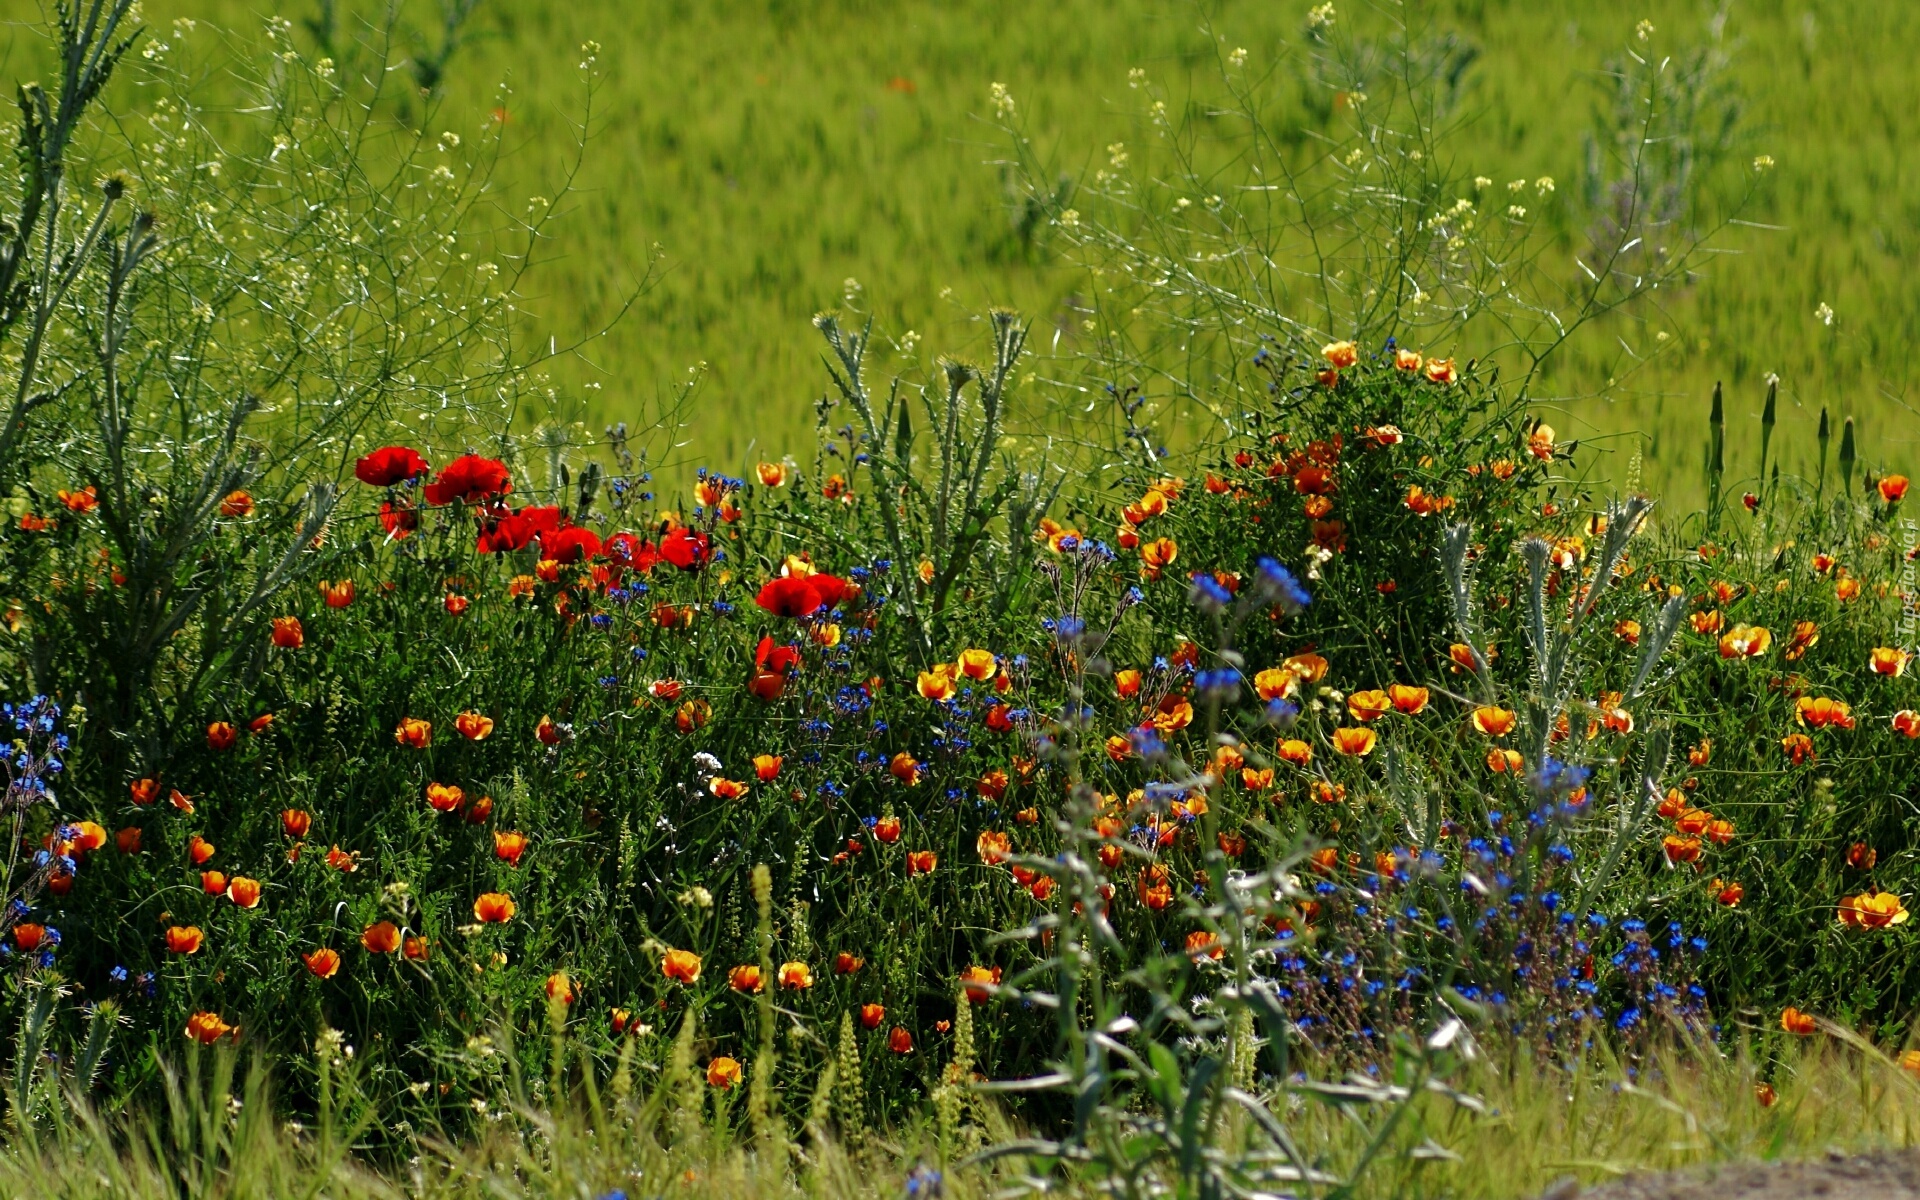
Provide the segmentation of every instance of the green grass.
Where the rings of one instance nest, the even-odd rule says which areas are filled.
[[[423,1137],[408,1163],[372,1162],[355,1151],[355,1123],[284,1125],[273,1114],[268,1076],[222,1054],[187,1063],[162,1109],[115,1116],[67,1102],[60,1121],[31,1137],[14,1134],[0,1144],[0,1186],[8,1194],[66,1200],[178,1198],[232,1200],[300,1195],[345,1200],[460,1200],[503,1197],[560,1200],[623,1194],[717,1200],[751,1197],[900,1197],[911,1171],[940,1163],[939,1149],[921,1126],[871,1133],[856,1147],[811,1130],[789,1146],[766,1147],[697,1115],[674,1136],[662,1136],[655,1096],[628,1102],[580,1099],[560,1107],[530,1103],[496,1113],[481,1136],[458,1145]],[[1616,1065],[1565,1072],[1496,1046],[1456,1085],[1479,1103],[1478,1111],[1435,1096],[1415,1106],[1393,1143],[1398,1150],[1425,1144],[1425,1156],[1389,1155],[1353,1195],[1381,1199],[1518,1200],[1570,1176],[1592,1186],[1634,1171],[1687,1170],[1740,1161],[1783,1161],[1912,1147],[1920,1135],[1920,1084],[1864,1042],[1822,1039],[1778,1048],[1764,1060],[1678,1048],[1645,1061],[1630,1075]],[[1335,1109],[1312,1107],[1293,1122],[1300,1146],[1315,1163],[1338,1162],[1358,1152],[1364,1135]],[[946,1163],[943,1195],[955,1200],[1005,1195],[1018,1167],[994,1173]],[[1762,1106],[1755,1091],[1764,1080],[1777,1099]],[[1056,1195],[1091,1195],[1079,1189],[1055,1186]]]
[[[1072,344],[1065,305],[1085,281],[1017,234],[986,93],[994,80],[1012,88],[1040,145],[1070,167],[1097,165],[1107,142],[1136,133],[1142,100],[1125,85],[1130,66],[1171,82],[1213,71],[1203,19],[1257,58],[1300,36],[1306,5],[1069,0],[1052,5],[828,2],[580,0],[574,4],[484,4],[434,124],[469,131],[486,121],[504,79],[512,151],[500,181],[515,196],[552,190],[583,95],[577,68],[583,39],[602,42],[593,152],[552,262],[528,305],[542,341],[595,327],[643,274],[652,244],[665,250],[658,282],[611,335],[555,369],[563,393],[594,423],[648,420],[657,400],[697,362],[709,368],[686,453],[725,462],[804,449],[822,379],[809,314],[842,302],[851,277],[890,332],[919,331],[924,353],[977,345],[972,316],[987,302],[1014,304]],[[1781,375],[1783,466],[1811,474],[1812,432],[1821,406],[1859,418],[1864,461],[1911,467],[1919,432],[1909,347],[1920,340],[1920,286],[1910,270],[1920,219],[1902,155],[1920,125],[1920,93],[1903,52],[1920,34],[1920,9],[1888,0],[1819,11],[1771,0],[1737,7],[1727,23],[1749,136],[1743,154],[1769,153],[1779,165],[1768,204],[1748,216],[1779,229],[1739,229],[1708,274],[1641,329],[1614,322],[1581,340],[1545,384],[1565,435],[1645,433],[1648,483],[1697,486],[1707,396],[1715,379],[1728,382],[1732,469],[1748,461],[1766,374]],[[1657,50],[1698,44],[1710,13],[1700,3],[1586,4],[1456,0],[1436,6],[1432,28],[1457,30],[1483,52],[1471,75],[1468,166],[1492,176],[1554,174],[1572,203],[1600,93],[1593,74],[1650,18]],[[253,0],[150,0],[149,25],[164,34],[177,14],[252,33],[267,8],[299,20],[320,0],[268,6]],[[0,74],[37,73],[38,40],[23,24],[0,34]],[[1029,421],[1044,418],[1054,399],[1035,388],[1022,402]],[[1369,10],[1342,4],[1340,20],[1359,30]],[[411,0],[406,19],[424,25],[431,6]],[[9,15],[32,20],[38,5],[14,0]],[[1838,314],[1831,328],[1814,319],[1822,301]]]

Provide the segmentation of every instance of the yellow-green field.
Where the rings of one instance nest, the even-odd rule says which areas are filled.
[[[643,421],[693,364],[707,364],[685,453],[734,467],[753,454],[804,450],[824,379],[808,315],[843,302],[849,278],[891,333],[916,330],[927,352],[972,342],[969,320],[989,302],[1018,306],[1044,325],[1064,322],[1064,303],[1084,281],[1021,239],[1011,215],[1000,132],[986,118],[990,83],[1010,86],[1037,141],[1060,162],[1091,171],[1116,132],[1136,129],[1142,98],[1125,81],[1136,65],[1167,81],[1215,70],[1204,24],[1259,58],[1302,36],[1307,3],[1062,0],[1052,4],[750,0],[483,0],[431,122],[453,131],[481,129],[505,84],[510,153],[499,180],[510,195],[552,190],[583,103],[581,43],[600,42],[591,155],[531,304],[543,338],[591,329],[644,274],[653,244],[663,253],[654,285],[613,333],[555,370],[564,392],[590,422]],[[1745,154],[1769,154],[1778,165],[1764,205],[1722,245],[1731,250],[1639,336],[1665,329],[1666,342],[1623,343],[1612,326],[1579,342],[1546,383],[1567,434],[1645,433],[1649,481],[1695,488],[1711,384],[1727,381],[1733,472],[1740,472],[1769,371],[1780,375],[1786,469],[1809,466],[1819,408],[1860,421],[1862,461],[1912,468],[1919,434],[1911,347],[1920,341],[1920,198],[1907,151],[1920,131],[1920,91],[1907,51],[1920,37],[1920,8],[1894,0],[1838,6],[1762,0],[1730,8],[1723,27],[1744,104]],[[1483,52],[1470,73],[1472,171],[1582,178],[1584,136],[1604,98],[1594,73],[1650,20],[1655,51],[1705,42],[1713,6],[1670,1],[1456,0],[1432,6],[1431,28],[1457,31]],[[292,19],[300,46],[321,0],[147,0],[148,25],[170,37],[176,16],[228,29],[252,37],[268,12]],[[9,75],[27,70],[39,0],[6,0],[0,62]],[[402,22],[424,32],[437,24],[438,3],[408,0]],[[1339,6],[1344,26],[1360,30],[1384,10],[1359,1]],[[341,41],[365,34],[356,17],[342,0]],[[1029,415],[1050,403],[1036,390],[1023,399]]]

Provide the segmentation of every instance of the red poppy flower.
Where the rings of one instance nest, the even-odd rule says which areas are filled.
[[[374,451],[358,459],[355,469],[355,477],[366,484],[380,487],[391,486],[405,480],[416,478],[428,472],[430,466],[419,453],[408,447],[388,446]]]
[[[756,605],[777,616],[797,619],[809,617],[827,605],[814,578],[776,577],[765,584],[756,597]]]
[[[801,661],[800,651],[792,645],[778,645],[769,637],[763,637],[756,649],[755,664],[757,670],[782,675],[798,667]]]
[[[522,550],[537,537],[559,529],[562,520],[557,506],[528,506],[516,511],[507,511],[502,505],[484,522],[475,547],[480,553],[501,553]]]
[[[696,571],[702,569],[711,559],[712,549],[710,536],[705,532],[686,529],[679,529],[661,538],[660,555],[674,566],[684,571]]]
[[[564,564],[569,564],[600,557],[604,551],[600,538],[590,530],[576,526],[570,525],[541,533],[541,558]]]
[[[613,563],[645,573],[650,572],[660,559],[659,550],[650,542],[644,541],[631,532],[622,531],[614,534],[607,539],[604,546],[604,552]]]
[[[396,505],[390,502],[382,502],[379,517],[384,531],[389,538],[396,540],[402,539],[416,529],[418,524],[418,512],[407,504]]]
[[[476,503],[511,491],[510,475],[504,464],[497,460],[470,454],[455,459],[423,490],[428,504],[439,505],[460,501]]]

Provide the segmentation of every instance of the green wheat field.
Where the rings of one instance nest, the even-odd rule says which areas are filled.
[[[826,384],[809,315],[853,299],[896,338],[911,330],[933,353],[977,344],[976,316],[988,303],[1015,306],[1040,322],[1039,350],[1072,348],[1083,275],[1023,235],[988,88],[1001,81],[1018,97],[1038,154],[1076,178],[1100,166],[1107,143],[1141,137],[1143,98],[1126,80],[1139,67],[1173,89],[1214,76],[1223,44],[1247,48],[1253,62],[1302,36],[1305,4],[1060,0],[1051,4],[753,0],[578,0],[565,4],[480,2],[448,61],[442,94],[414,120],[459,132],[505,117],[509,151],[495,180],[502,195],[557,192],[581,113],[590,112],[590,147],[549,261],[528,296],[529,336],[561,346],[602,327],[643,280],[647,286],[624,319],[553,366],[562,408],[595,431],[612,420],[646,426],[697,368],[699,423],[682,431],[677,457],[730,468],[811,445],[812,403]],[[1920,36],[1920,7],[1892,0],[1854,4],[1463,0],[1430,6],[1432,36],[1457,36],[1478,53],[1465,78],[1468,170],[1494,177],[1553,175],[1577,205],[1587,140],[1608,97],[1600,69],[1651,22],[1653,52],[1710,46],[1726,52],[1737,154],[1773,158],[1773,180],[1692,286],[1659,301],[1632,330],[1610,325],[1584,334],[1545,379],[1538,398],[1568,437],[1611,437],[1615,474],[1638,448],[1649,485],[1697,488],[1708,398],[1715,380],[1727,385],[1730,471],[1750,470],[1766,376],[1779,375],[1785,470],[1811,470],[1819,410],[1857,420],[1864,462],[1907,457],[1919,434],[1914,346],[1920,339],[1920,197],[1909,150],[1920,127],[1920,89],[1907,50]],[[371,12],[344,0],[148,0],[147,22],[162,33],[179,16],[201,23],[190,36],[253,38],[272,14],[292,21],[297,43],[311,45],[328,15],[347,70]],[[0,54],[7,72],[36,53],[38,0],[7,0]],[[438,0],[403,6],[404,55],[430,56],[441,43]],[[1037,386],[1019,399],[1029,429],[1058,428],[1078,411]],[[599,42],[600,87],[589,105],[579,66],[584,42]],[[1341,20],[1364,29],[1370,6],[1353,4]]]

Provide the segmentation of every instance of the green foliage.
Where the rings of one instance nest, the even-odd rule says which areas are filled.
[[[1043,322],[1036,349],[1070,358],[1091,343],[1079,311],[1103,284],[1053,260],[1046,227],[1025,247],[1026,197],[981,160],[1005,157],[980,122],[991,117],[990,82],[1011,87],[1037,147],[1053,154],[1076,186],[1104,164],[1113,141],[1143,153],[1157,140],[1145,94],[1127,87],[1127,70],[1144,68],[1179,117],[1192,97],[1217,94],[1221,56],[1247,46],[1249,78],[1279,76],[1295,97],[1274,113],[1287,140],[1310,145],[1340,123],[1333,96],[1353,81],[1285,64],[1305,44],[1302,6],[1224,2],[1178,20],[1143,2],[981,7],[757,4],[692,7],[591,0],[557,11],[507,4],[482,6],[465,25],[436,109],[397,87],[384,111],[407,132],[456,129],[471,142],[501,107],[515,153],[494,176],[505,193],[556,195],[554,146],[570,143],[578,109],[569,99],[584,38],[599,39],[610,70],[587,191],[570,208],[569,247],[523,309],[526,344],[566,343],[618,312],[657,242],[673,264],[641,304],[636,326],[554,366],[556,383],[599,424],[642,422],[663,382],[705,362],[711,413],[682,434],[699,460],[731,465],[806,442],[819,346],[804,324],[812,312],[842,304],[846,278],[863,280],[884,326],[956,347],[975,312],[994,302],[1020,308]],[[1897,181],[1909,71],[1897,48],[1914,40],[1916,14],[1887,0],[1806,17],[1791,7],[1734,8],[1724,17],[1678,1],[1577,6],[1454,0],[1404,10],[1462,70],[1449,85],[1463,123],[1453,156],[1465,177],[1559,181],[1548,214],[1571,253],[1608,211],[1624,114],[1616,74],[1629,49],[1684,76],[1698,58],[1724,60],[1687,137],[1717,142],[1730,88],[1745,132],[1728,169],[1764,153],[1776,161],[1770,198],[1748,216],[1779,230],[1745,230],[1689,285],[1661,293],[1659,308],[1571,343],[1545,382],[1562,429],[1617,449],[1599,467],[1618,481],[1637,448],[1650,483],[1697,504],[1697,405],[1718,378],[1755,397],[1770,371],[1782,377],[1783,470],[1811,475],[1817,410],[1853,416],[1884,454],[1904,438],[1914,303]],[[441,44],[442,4],[409,0],[392,43],[365,22],[383,7],[340,2],[326,47],[297,32],[302,53],[333,56],[345,78],[378,78],[382,54],[392,57],[396,85]],[[248,58],[259,15],[242,0],[170,0],[147,11],[175,55],[225,57],[215,25],[236,30],[235,56]],[[1014,396],[1015,433],[1067,435],[1090,397],[1035,388]],[[0,35],[0,50],[14,77],[34,78],[39,43],[24,24]],[[1398,12],[1340,8],[1336,31],[1370,39]],[[285,13],[296,25],[328,8],[316,0]],[[174,36],[175,16],[200,19],[197,32]],[[1176,423],[1197,427],[1204,410],[1186,406]],[[1814,317],[1823,301],[1838,314],[1830,327]],[[1697,180],[1711,156],[1690,151]]]

